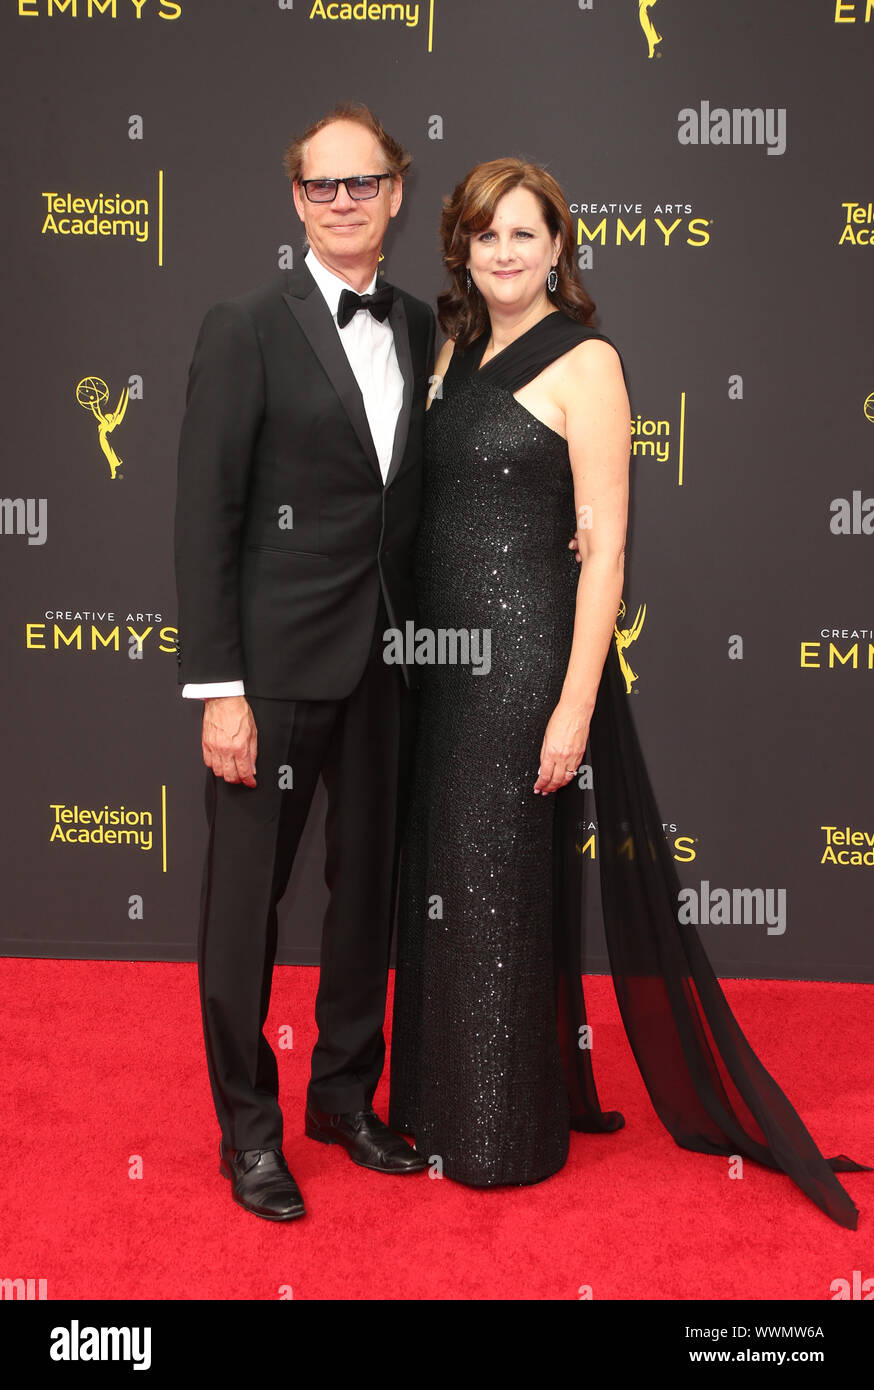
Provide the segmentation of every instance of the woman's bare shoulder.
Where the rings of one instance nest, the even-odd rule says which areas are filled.
[[[610,379],[618,372],[622,378],[622,368],[620,356],[613,344],[602,339],[592,337],[582,341],[565,354],[560,360],[568,372],[579,378],[584,377],[590,379],[594,376],[603,379]]]
[[[454,340],[450,338],[444,342],[439,352],[435,366],[435,374],[444,375],[452,356],[455,344]]]

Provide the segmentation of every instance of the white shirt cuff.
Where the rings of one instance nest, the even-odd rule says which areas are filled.
[[[243,680],[215,683],[185,684],[182,689],[182,696],[186,698],[209,698],[218,697],[241,696],[245,693]]]

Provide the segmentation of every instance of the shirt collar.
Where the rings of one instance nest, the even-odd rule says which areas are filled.
[[[331,313],[336,319],[340,298],[343,290],[352,288],[348,283],[326,268],[318,259],[310,247],[305,256],[305,262],[325,300]],[[377,277],[376,272],[371,282],[362,293],[374,293]]]

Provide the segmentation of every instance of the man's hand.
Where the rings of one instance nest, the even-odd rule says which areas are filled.
[[[577,535],[576,532],[569,543],[569,548],[575,552],[575,558],[578,564],[582,564],[582,557],[580,553]]]
[[[202,736],[203,761],[216,775],[231,783],[242,783],[251,787],[256,787],[255,770],[257,750],[257,730],[251,709],[245,696],[208,697],[205,701]]]

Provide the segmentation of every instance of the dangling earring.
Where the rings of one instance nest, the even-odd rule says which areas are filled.
[[[548,274],[546,284],[549,292],[554,293],[557,287],[558,281],[558,275],[555,266],[553,266]]]
[[[473,285],[472,277],[468,268],[466,271],[466,289],[468,293],[471,293]]]

